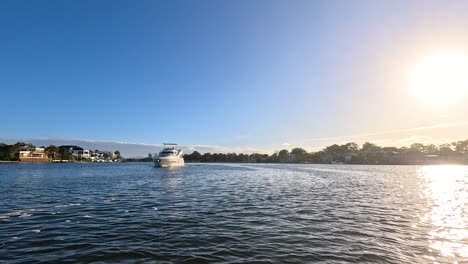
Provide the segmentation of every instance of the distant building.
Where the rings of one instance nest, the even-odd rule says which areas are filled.
[[[97,154],[97,156],[102,157],[107,157],[112,158],[114,157],[114,153],[109,151],[98,151],[93,153]]]
[[[73,154],[75,153],[77,154],[80,150],[83,151],[83,148],[80,147],[75,145],[63,145],[58,147],[61,149],[65,149],[67,150],[69,154]]]
[[[100,150],[92,152],[91,159],[94,162],[112,162],[115,157],[114,153],[109,151],[98,151]]]
[[[85,158],[90,158],[92,153],[92,151],[85,149],[83,151],[82,157]]]
[[[20,150],[19,155],[19,160],[23,162],[47,162],[48,158],[44,148],[38,148],[31,148]]]
[[[83,155],[84,149],[80,147],[77,147],[72,149],[70,154],[75,156],[78,157],[82,157]]]
[[[66,149],[66,150],[68,153],[69,154],[79,158],[90,158],[92,153],[91,151],[83,148],[79,146],[73,145],[62,145],[64,146],[59,146],[60,149]]]

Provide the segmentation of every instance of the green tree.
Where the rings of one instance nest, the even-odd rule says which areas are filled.
[[[362,149],[360,149],[364,152],[374,152],[380,150],[380,147],[379,147],[375,144],[367,142],[365,144],[364,142]]]
[[[429,153],[434,153],[438,151],[437,145],[436,147],[434,144],[428,144],[430,145],[426,145],[424,151],[424,152]]]
[[[345,146],[346,150],[349,152],[353,153],[359,151],[359,146],[358,144],[354,142],[349,142],[351,143],[346,143]]]
[[[453,149],[451,148],[451,144],[446,143],[444,144],[439,145],[439,151],[442,153],[448,153],[453,152]]]
[[[209,153],[204,153],[201,158],[200,161],[203,162],[212,162],[213,160],[212,155]]]
[[[59,149],[59,153],[60,161],[62,162],[64,160],[70,160],[70,156],[71,156],[69,153],[68,149],[63,147],[60,147]]]
[[[47,155],[49,159],[54,160],[59,156],[59,152],[60,152],[59,148],[54,145],[51,145],[46,148],[45,147],[45,152]]]
[[[191,155],[192,162],[193,161],[200,161],[202,156],[198,151],[194,151]]]
[[[361,151],[361,155],[363,155],[359,158],[363,159],[363,162],[369,164],[379,164],[384,162],[384,154],[381,147],[377,146],[378,145],[371,143],[367,142],[365,143],[364,143],[362,148]]]
[[[281,150],[280,150],[278,154],[279,158],[283,158],[287,156],[289,153],[289,151],[285,149]]]
[[[423,152],[425,149],[425,145],[421,143],[414,143],[410,145],[410,150],[415,151]]]
[[[240,153],[238,156],[239,161],[242,162],[247,162],[249,157],[247,154]]]
[[[268,158],[268,162],[271,163],[276,163],[280,161],[278,155],[278,151],[276,151]]]
[[[453,142],[452,144],[455,148],[455,150],[460,152],[464,153],[468,152],[468,140],[463,141]]]
[[[291,150],[291,154],[293,154],[296,158],[296,162],[300,162],[301,163],[305,161],[307,157],[307,151],[301,148],[295,148]]]
[[[0,144],[0,160],[9,161],[17,161],[19,158],[19,151],[20,147],[17,144],[13,145],[2,144],[4,143]]]
[[[328,160],[330,159],[334,161],[344,161],[344,157],[349,151],[348,152],[348,147],[345,145],[339,145],[335,144],[330,146],[329,146],[324,149],[325,154],[323,157]]]
[[[299,156],[300,156],[307,153],[307,151],[301,148],[295,148],[291,150],[291,154],[292,154],[298,157]]]

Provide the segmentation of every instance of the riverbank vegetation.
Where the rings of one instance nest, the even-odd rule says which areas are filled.
[[[144,158],[126,158],[121,161],[123,162],[151,162],[154,160],[150,157],[146,157]]]
[[[353,142],[341,145],[335,144],[316,152],[308,152],[301,148],[294,148],[290,151],[285,149],[276,152],[271,155],[254,153],[255,154],[217,153],[212,154],[208,153],[202,154],[196,151],[190,154],[183,155],[186,162],[232,162],[239,163],[243,162],[262,163],[311,163],[328,164],[333,163],[342,164],[468,164],[468,140],[436,146],[432,144],[426,145],[419,143],[415,143],[408,147],[382,147],[372,143],[366,142],[361,146]]]

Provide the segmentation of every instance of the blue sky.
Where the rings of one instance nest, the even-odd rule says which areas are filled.
[[[310,150],[334,143],[374,141],[389,145],[400,145],[410,141],[439,142],[466,138],[468,128],[464,118],[468,112],[467,106],[459,104],[438,108],[426,106],[408,95],[406,85],[407,70],[426,54],[442,50],[453,50],[468,53],[468,2],[458,1],[0,1],[0,86],[2,106],[0,137],[17,139],[62,138],[157,144],[171,140],[186,145],[209,145],[235,148],[244,147],[272,150],[284,147],[300,146]]]

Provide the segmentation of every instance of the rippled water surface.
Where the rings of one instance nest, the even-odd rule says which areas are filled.
[[[154,169],[150,163],[122,164],[0,164],[0,262],[12,263],[61,262],[115,262],[204,263],[305,263],[317,261],[328,263],[362,262],[377,263],[468,263],[468,166],[389,166],[218,164],[188,164],[185,168],[169,169]]]

